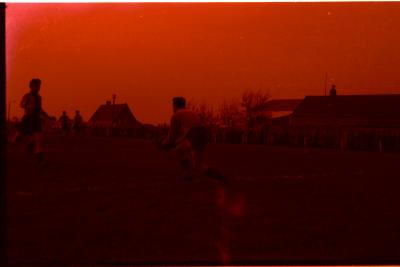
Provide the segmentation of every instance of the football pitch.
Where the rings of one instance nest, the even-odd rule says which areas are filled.
[[[119,264],[123,263],[142,264],[273,264],[277,263],[290,264],[335,264],[394,263],[400,260],[400,216],[399,207],[400,169],[400,154],[379,153],[250,145],[211,144],[206,152],[208,162],[227,176],[230,182],[226,187],[205,177],[189,182],[181,179],[179,162],[173,153],[157,151],[153,141],[109,138],[64,139],[60,137],[49,137],[46,145],[48,165],[42,169],[37,166],[34,158],[27,154],[23,146],[10,147],[7,151],[7,221],[9,262],[19,264]]]

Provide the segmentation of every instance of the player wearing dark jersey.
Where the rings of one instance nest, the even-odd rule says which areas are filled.
[[[27,136],[29,139],[28,146],[28,150],[36,154],[40,164],[44,163],[43,141],[42,126],[42,118],[44,117],[48,119],[55,119],[49,116],[42,108],[42,99],[39,93],[41,86],[41,79],[32,79],[29,84],[30,92],[24,95],[21,101],[20,105],[24,110],[24,114],[13,141],[16,142],[20,140],[22,136]]]

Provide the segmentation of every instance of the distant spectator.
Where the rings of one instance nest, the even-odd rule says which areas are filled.
[[[81,135],[83,131],[83,119],[81,115],[79,110],[76,110],[75,113],[75,115],[72,126],[72,130],[73,130],[75,134]]]
[[[70,119],[67,114],[65,110],[64,112],[63,110],[62,115],[59,119],[60,127],[64,135],[68,135],[68,134],[70,130]]]

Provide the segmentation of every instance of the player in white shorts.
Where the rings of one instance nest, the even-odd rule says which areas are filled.
[[[176,151],[183,169],[183,177],[190,180],[194,178],[194,175],[204,175],[218,180],[225,181],[225,178],[217,171],[206,164],[204,160],[204,151],[209,141],[209,133],[206,127],[201,123],[200,119],[196,113],[186,108],[186,101],[184,97],[174,97],[172,101],[173,111],[174,112],[171,118],[169,131],[167,137],[162,141],[160,146],[166,150],[173,149]]]

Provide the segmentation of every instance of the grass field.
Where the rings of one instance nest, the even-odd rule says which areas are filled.
[[[25,152],[23,146],[9,147],[7,161],[9,260],[13,263],[65,264],[100,263],[209,264],[256,264],[287,263],[291,264],[314,263],[398,263],[400,259],[400,214],[399,210],[400,154],[394,154],[244,145],[230,145],[214,144],[209,147],[207,153],[210,164],[219,168],[232,182],[226,188],[206,178],[190,182],[181,180],[178,162],[173,154],[157,151],[152,141],[120,139],[88,138],[84,140],[64,140],[52,136],[47,142],[48,167],[40,169],[34,159]]]

